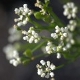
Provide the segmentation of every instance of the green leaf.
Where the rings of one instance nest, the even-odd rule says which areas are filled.
[[[48,4],[49,6],[50,0],[45,0],[45,4],[47,8]]]
[[[47,15],[43,17],[43,20],[46,22],[51,23],[51,19],[49,15]]]
[[[24,65],[28,65],[30,63],[30,59],[27,57],[23,56],[22,58],[21,56],[21,61]]]
[[[18,29],[16,30],[21,31],[21,28],[19,27],[16,28]]]
[[[31,58],[32,57],[32,53],[31,49],[27,49],[24,53],[24,55]]]
[[[31,60],[27,59],[22,62],[24,65],[27,65],[31,62],[29,61]]]
[[[31,50],[37,46],[37,44],[33,43],[32,44],[25,42],[27,43],[22,44],[21,42],[20,47],[19,51],[20,49],[20,51],[24,51],[29,48]]]
[[[42,12],[35,12],[34,15],[36,19],[40,19],[44,16],[40,13]]]

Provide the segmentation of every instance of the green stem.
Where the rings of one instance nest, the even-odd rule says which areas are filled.
[[[49,6],[49,10],[48,11],[55,21],[59,26],[65,26],[61,20],[59,18],[52,10]]]
[[[40,54],[34,57],[36,59],[44,56],[48,54]]]
[[[45,44],[47,42],[45,41],[35,47],[32,51],[32,53],[44,45],[42,44]]]
[[[56,70],[68,65],[69,64],[73,62],[73,60],[69,61],[68,62],[56,67],[56,69],[54,70]]]

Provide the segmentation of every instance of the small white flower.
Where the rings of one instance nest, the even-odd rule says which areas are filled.
[[[23,25],[23,23],[22,22],[18,22],[17,25],[19,27]]]
[[[63,33],[63,36],[66,37],[67,37],[67,33]]]
[[[41,75],[43,71],[42,69],[38,69],[38,73],[37,71],[38,75]]]
[[[16,67],[16,65],[17,67],[19,63],[20,65],[20,58],[16,58],[18,59],[12,59],[10,60],[10,64],[11,64]]]
[[[47,61],[47,65],[49,68],[50,64],[50,61]]]
[[[50,76],[53,77],[54,77],[54,73],[52,72],[50,72]]]
[[[3,48],[3,52],[6,54],[6,58],[9,60],[13,58],[13,53],[15,49],[13,45],[9,44]]]
[[[53,64],[51,64],[50,67],[53,71],[55,69],[55,65]]]
[[[15,8],[14,12],[15,10],[15,14],[16,14],[20,17],[16,19],[13,20],[17,23],[17,25],[18,27],[26,25],[29,20],[28,15],[29,17],[32,13],[32,11],[28,9],[30,8],[27,7],[27,4],[24,4],[23,7],[19,7],[19,9],[17,8]]]
[[[71,44],[69,43],[67,43],[66,46],[66,48],[71,48]]]
[[[23,40],[26,40],[30,43],[34,43],[32,42],[37,43],[38,43],[40,39],[39,35],[37,35],[39,34],[35,32],[33,27],[30,27],[28,31],[22,31],[22,34],[26,35],[23,37]]]
[[[44,62],[46,61],[42,60],[40,61],[41,65],[37,64],[36,68],[37,66],[37,74],[41,76],[42,77],[49,78],[50,77],[54,77],[54,73],[51,71],[55,69],[55,65],[51,63],[49,62],[51,61]]]
[[[45,61],[43,60],[42,60],[39,62],[43,65],[45,65]]]
[[[57,53],[57,59],[60,59],[61,58],[61,54],[59,53]]]
[[[74,39],[71,39],[70,42],[72,44],[76,43],[75,42]]]
[[[45,77],[45,78],[49,78],[50,73],[47,73]]]
[[[60,30],[59,26],[56,26],[55,28],[55,32],[58,33],[60,32]]]
[[[45,73],[43,73],[42,72],[41,77],[45,77]]]
[[[70,31],[74,31],[76,27],[77,24],[75,20],[70,20],[68,25],[66,26],[68,27]]]
[[[56,80],[53,78],[49,79],[52,80]]]
[[[47,46],[45,48],[47,53],[50,54],[54,52],[53,50],[53,46],[52,42],[48,41]]]
[[[58,37],[58,34],[54,33],[51,33],[51,37],[55,39],[59,38]]]
[[[10,42],[12,42],[20,40],[21,36],[22,36],[21,32],[17,31],[14,27],[11,27],[9,30],[10,37],[9,35],[8,40]]]
[[[68,49],[65,47],[63,47],[63,51],[66,51]]]
[[[24,4],[23,7],[26,8],[27,8],[27,4]]]
[[[63,6],[64,10],[64,11],[63,13],[65,17],[66,15],[69,20],[71,17],[74,18],[76,17],[77,9],[77,8],[74,4],[73,2],[69,2]]]
[[[18,51],[15,49],[15,47],[10,44],[8,45],[5,47],[4,47],[3,51],[5,52],[7,60],[8,59],[11,65],[12,63],[13,65],[14,66],[18,66],[16,65],[20,64],[20,59]]]

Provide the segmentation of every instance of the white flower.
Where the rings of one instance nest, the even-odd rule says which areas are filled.
[[[4,53],[6,54],[6,58],[9,60],[10,64],[14,64],[12,65],[16,66],[19,64],[20,64],[20,59],[18,51],[15,49],[15,47],[10,44],[8,45],[7,46],[3,48]]]
[[[56,80],[53,78],[49,79],[52,80]]]
[[[50,76],[53,77],[54,77],[54,73],[52,72],[50,72]]]
[[[59,38],[57,37],[59,36],[55,33],[51,33],[51,37],[55,39]]]
[[[15,14],[16,14],[20,17],[15,19],[14,20],[17,24],[18,27],[26,25],[29,20],[28,15],[29,17],[32,13],[31,9],[30,11],[29,8],[28,9],[27,4],[24,4],[23,7],[19,7],[19,9],[17,8],[15,8],[14,12],[15,10]]]
[[[39,74],[37,75],[41,75],[43,72],[43,70],[42,69],[38,69],[37,73]]]
[[[54,52],[53,50],[53,46],[52,42],[48,41],[47,46],[45,48],[47,53],[50,54]]]
[[[50,61],[47,61],[47,65],[49,68],[50,64]]]
[[[70,31],[74,31],[76,27],[77,24],[75,20],[70,20],[68,25],[66,26],[68,27]]]
[[[9,35],[8,40],[9,42],[13,42],[16,41],[20,40],[20,39],[22,35],[20,34],[22,33],[18,31],[13,27],[12,26],[9,30],[10,37]]]
[[[22,34],[26,35],[23,37],[23,40],[26,40],[30,43],[34,43],[32,42],[37,43],[38,43],[40,39],[39,35],[37,35],[39,34],[35,32],[33,27],[30,27],[28,31],[22,31]]]
[[[41,77],[45,77],[45,73],[43,73],[42,72]]]
[[[57,59],[60,59],[61,58],[61,54],[59,53],[57,53]]]
[[[13,53],[15,50],[14,46],[10,44],[9,44],[3,48],[4,53],[6,54],[6,58],[9,60],[13,58]]]
[[[20,65],[20,58],[16,58],[18,59],[12,59],[8,62],[11,62],[9,63],[16,67],[16,65],[17,67],[19,63]]]
[[[62,28],[64,27],[59,28],[59,26],[56,26],[55,29],[55,33],[51,33],[51,37],[54,39],[56,39],[60,37],[60,40],[64,40],[67,36],[68,28],[66,27]]]
[[[56,26],[55,28],[55,32],[58,33],[60,32],[60,30],[59,26]]]
[[[39,62],[43,65],[45,65],[45,61],[43,60],[42,60]]]
[[[53,64],[50,65],[51,70],[54,70],[55,69],[55,65]]]
[[[63,6],[64,10],[64,11],[63,13],[65,17],[66,15],[69,20],[71,17],[74,18],[76,17],[77,9],[77,8],[74,4],[73,2],[69,2]]]
[[[66,46],[66,48],[71,48],[71,44],[69,43],[67,43]]]
[[[54,73],[51,71],[55,69],[55,65],[51,63],[49,62],[51,61],[44,62],[46,61],[42,60],[40,61],[41,65],[37,64],[36,68],[37,66],[37,74],[41,76],[42,77],[49,78],[50,77],[54,77]]]

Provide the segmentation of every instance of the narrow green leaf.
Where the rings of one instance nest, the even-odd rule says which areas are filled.
[[[18,29],[16,30],[21,31],[21,28],[19,27],[16,28]]]
[[[34,15],[36,19],[42,19],[43,15],[42,16],[41,12],[35,12]]]
[[[32,51],[29,49],[27,49],[24,53],[24,55],[28,57],[32,57]]]

